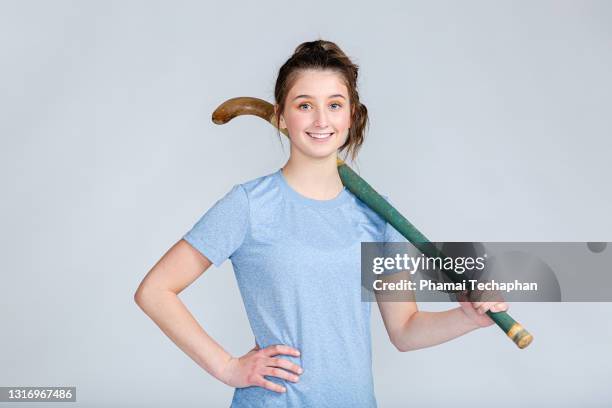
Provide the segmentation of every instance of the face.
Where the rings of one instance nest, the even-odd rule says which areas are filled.
[[[280,128],[287,128],[291,141],[291,155],[297,154],[313,158],[325,158],[331,156],[335,157],[339,148],[344,144],[348,136],[351,117],[351,112],[348,91],[340,74],[329,70],[308,70],[301,73],[287,94],[284,111],[280,119]]]

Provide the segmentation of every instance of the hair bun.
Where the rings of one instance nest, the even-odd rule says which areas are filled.
[[[307,42],[301,44],[295,49],[294,54],[313,53],[334,53],[335,44],[328,41],[322,40],[317,40],[313,41]]]

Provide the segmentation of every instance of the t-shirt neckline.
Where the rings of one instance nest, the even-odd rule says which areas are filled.
[[[296,191],[289,185],[282,172],[282,168],[276,171],[274,175],[286,197],[291,200],[305,206],[317,208],[335,208],[346,202],[349,198],[348,190],[345,186],[335,198],[327,200],[319,200],[306,197]]]

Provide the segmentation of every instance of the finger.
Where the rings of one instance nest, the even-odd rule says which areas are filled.
[[[269,390],[281,393],[286,392],[286,388],[280,385],[266,379],[262,377],[255,385],[262,387]]]
[[[269,357],[280,354],[299,356],[300,352],[298,350],[288,346],[284,345],[274,345],[272,346],[266,347],[264,350],[264,354]]]
[[[508,310],[509,306],[505,303],[503,302],[501,302],[496,304],[492,307],[494,307],[496,312],[499,312]]]
[[[489,310],[495,311],[491,308],[498,303],[496,302],[483,302],[483,303],[479,308],[479,312],[480,314],[484,314]]]
[[[281,368],[269,367],[264,367],[260,372],[265,375],[277,377],[283,379],[294,382],[298,382],[300,377]]]
[[[486,302],[480,306],[477,310],[479,314],[484,315],[486,312],[491,306],[492,305],[487,302]]]
[[[271,358],[269,362],[268,366],[273,367],[280,367],[287,370],[294,372],[298,374],[302,374],[303,373],[303,369],[299,366],[287,360],[279,358]]]
[[[478,309],[486,302],[472,302],[472,306],[476,309]]]

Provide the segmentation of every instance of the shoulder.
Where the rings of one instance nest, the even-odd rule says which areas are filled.
[[[277,172],[273,172],[238,184],[233,188],[239,188],[243,191],[246,198],[252,211],[269,206],[273,203],[279,201],[281,196],[280,191]]]
[[[370,218],[378,223],[384,223],[384,219],[375,211],[367,205],[351,192],[349,192],[352,198],[352,205],[355,210],[364,214]],[[383,194],[379,194],[385,199],[385,201],[389,202],[388,196]]]
[[[252,194],[264,190],[271,188],[274,183],[275,172],[252,179],[248,180],[237,185],[242,187],[247,194]]]
[[[252,179],[233,185],[230,190],[226,193],[224,198],[229,198],[237,200],[249,200],[253,196],[258,194],[259,192],[267,190],[271,188],[273,184],[273,180],[274,173],[269,174]]]

